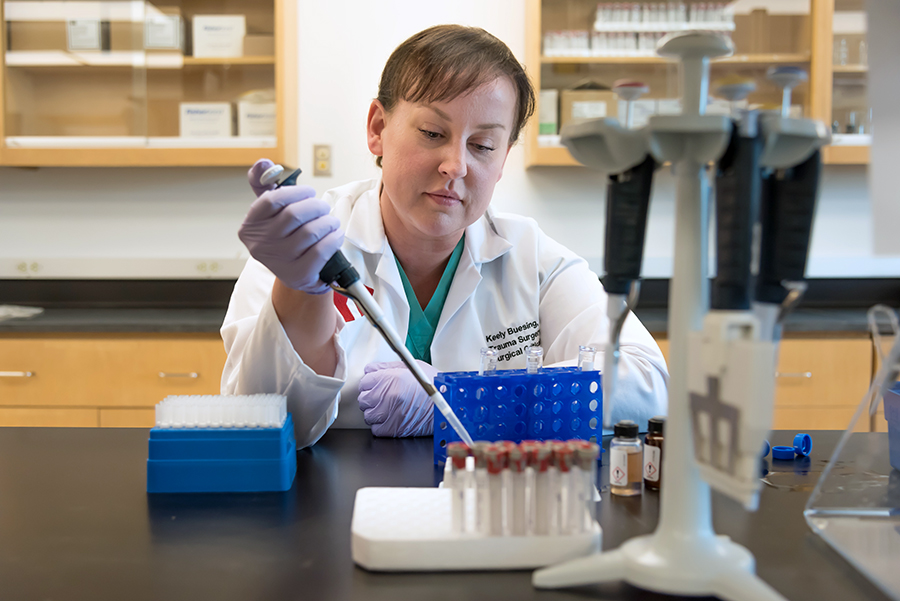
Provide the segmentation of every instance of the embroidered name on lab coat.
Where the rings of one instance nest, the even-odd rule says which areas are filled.
[[[522,324],[511,326],[494,333],[485,335],[487,346],[499,352],[498,362],[506,362],[516,357],[523,355],[526,347],[540,345],[540,327],[538,321],[534,320]]]

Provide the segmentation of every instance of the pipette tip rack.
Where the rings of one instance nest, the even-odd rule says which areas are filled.
[[[272,399],[270,395],[252,395],[245,397],[170,397],[166,399],[167,409],[158,411],[158,426],[150,430],[147,470],[147,493],[248,492],[283,491],[290,488],[296,473],[296,448],[292,416],[283,411],[284,397]],[[226,409],[213,402],[218,398]]]

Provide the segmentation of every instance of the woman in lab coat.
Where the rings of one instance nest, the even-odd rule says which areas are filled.
[[[261,159],[248,173],[257,196],[238,233],[252,255],[237,283],[221,330],[228,356],[222,379],[222,394],[285,393],[295,425],[298,449],[315,443],[329,427],[369,427],[378,436],[431,435],[433,408],[429,399],[373,327],[359,313],[354,304],[324,285],[317,274],[338,248],[343,251],[426,373],[478,369],[482,347],[498,349],[500,369],[523,368],[525,346],[543,346],[545,365],[574,365],[581,344],[603,349],[608,337],[605,292],[585,261],[544,234],[532,219],[491,212],[489,205],[508,154],[534,107],[534,92],[524,70],[504,43],[479,28],[436,26],[411,37],[395,50],[383,70],[378,97],[371,103],[367,123],[368,146],[382,170],[381,179],[352,183],[327,192],[320,200],[310,188],[292,185],[273,190],[259,184],[260,174],[273,163]],[[666,411],[667,370],[660,349],[633,314],[622,328],[618,386],[611,410],[612,421],[627,418],[642,422]]]

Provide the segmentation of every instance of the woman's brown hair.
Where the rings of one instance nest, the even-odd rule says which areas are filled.
[[[390,56],[382,73],[377,99],[389,114],[400,100],[411,102],[435,102],[452,100],[502,76],[508,77],[515,88],[517,97],[516,113],[509,139],[510,146],[515,143],[525,123],[534,112],[535,96],[533,87],[523,67],[504,43],[483,29],[458,25],[438,25],[417,33],[399,45]],[[381,156],[375,162],[381,167]]]

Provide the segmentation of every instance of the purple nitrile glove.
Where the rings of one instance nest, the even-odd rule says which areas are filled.
[[[313,294],[322,294],[331,289],[319,279],[319,273],[326,263],[342,245],[344,237],[338,218],[330,214],[330,205],[315,197],[315,190],[306,186],[286,186],[276,189],[259,185],[259,177],[272,163],[266,159],[261,159],[247,172],[251,186],[258,197],[251,206],[238,232],[239,237],[254,258],[267,267],[287,287]]]
[[[366,422],[371,426],[373,435],[384,437],[402,437],[431,435],[433,431],[433,403],[404,363],[398,362],[370,363],[364,367],[364,376],[360,379],[358,401]],[[433,366],[421,361],[416,361],[431,381],[438,372]]]
[[[276,184],[262,185],[259,180],[266,170],[274,166],[274,162],[266,158],[258,160],[248,171],[248,181],[257,198],[264,192],[274,189]]]

